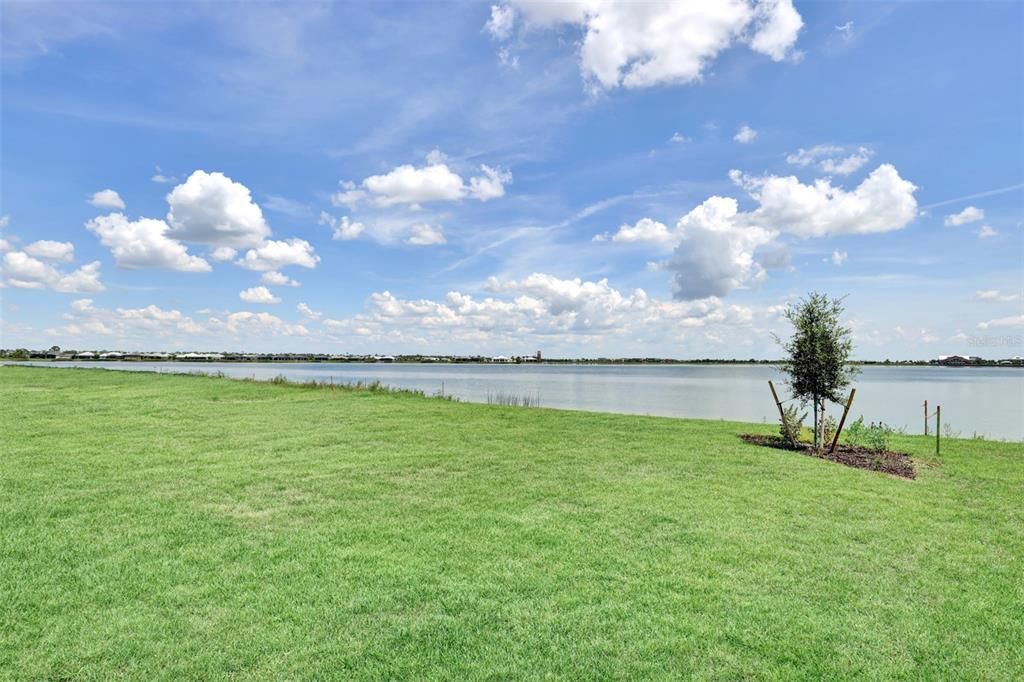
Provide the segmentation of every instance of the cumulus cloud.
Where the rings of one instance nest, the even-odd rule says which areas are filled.
[[[750,219],[767,227],[807,238],[841,234],[864,234],[884,232],[902,229],[917,216],[917,204],[914,193],[918,187],[900,177],[896,168],[889,164],[881,164],[851,192],[834,185],[827,179],[820,179],[809,185],[801,183],[796,177],[765,176],[751,177],[734,170],[729,175],[760,204],[750,215]]]
[[[268,304],[276,304],[281,302],[281,298],[274,296],[264,285],[247,289],[240,292],[239,297],[241,300],[249,303]]]
[[[867,164],[873,155],[872,151],[866,147],[861,146],[853,150],[839,146],[822,144],[806,149],[801,148],[796,152],[787,155],[786,160],[789,164],[805,167],[813,165],[825,173],[837,175],[848,175],[854,173]]]
[[[776,239],[777,232],[753,225],[744,224],[738,217],[737,202],[732,198],[711,197],[677,222],[678,245],[665,268],[673,272],[673,291],[676,297],[685,300],[726,295],[735,289],[763,280],[764,267],[754,259],[754,251]]]
[[[998,231],[988,225],[982,225],[979,229],[977,234],[979,239],[984,239],[994,237],[998,235]]]
[[[977,324],[979,329],[1000,328],[1007,328],[1024,327],[1024,315],[1015,315],[996,319]]]
[[[442,230],[439,226],[435,226],[424,223],[419,224],[414,224],[411,228],[409,237],[405,238],[405,243],[417,246],[423,246],[441,244],[447,243]]]
[[[252,199],[250,191],[245,185],[235,182],[220,172],[209,173],[197,169],[184,183],[177,186],[167,195],[169,210],[166,221],[172,226],[169,236],[184,241],[209,245],[242,248],[259,246],[271,233],[260,208]]]
[[[262,271],[278,270],[284,267],[292,265],[308,268],[315,268],[320,259],[311,244],[306,240],[295,238],[287,240],[268,240],[257,248],[248,250],[243,257],[235,262],[240,266],[251,270]]]
[[[299,282],[292,279],[282,273],[275,271],[269,271],[263,273],[261,277],[261,283],[274,286],[283,286],[296,287],[301,286]]]
[[[319,220],[320,224],[327,225],[333,229],[332,238],[336,240],[350,240],[357,239],[365,230],[365,226],[362,222],[353,221],[347,216],[336,218],[326,212],[322,211]]]
[[[25,252],[34,257],[46,260],[69,262],[73,261],[74,257],[74,245],[69,242],[61,242],[49,240],[40,240],[27,245],[24,249]]]
[[[982,291],[976,291],[974,297],[977,300],[982,301],[1011,302],[1019,300],[1023,297],[1018,293],[1003,293],[998,290],[984,290]]]
[[[210,252],[210,258],[216,261],[225,262],[233,260],[237,255],[237,250],[230,247],[217,247]]]
[[[685,143],[690,141],[689,139],[678,132],[674,132],[672,136],[669,139],[670,142],[675,143]]]
[[[364,179],[359,190],[353,182],[342,182],[342,190],[332,196],[332,203],[338,206],[353,206],[366,199],[372,200],[377,206],[386,207],[402,204],[417,207],[424,203],[457,201],[469,196],[483,202],[505,195],[505,186],[513,180],[509,171],[484,165],[480,166],[481,175],[469,178],[468,183],[446,163],[446,156],[434,149],[428,156],[427,166],[418,167],[408,164],[401,165],[384,174],[370,176]]]
[[[297,311],[306,319],[312,321],[317,321],[322,317],[322,313],[314,310],[305,303],[299,303],[296,307]]]
[[[663,301],[651,297],[642,289],[625,292],[617,290],[606,280],[563,279],[549,274],[535,273],[521,279],[489,279],[486,286],[488,295],[478,296],[456,291],[449,292],[442,300],[400,298],[387,290],[370,295],[365,313],[343,320],[325,319],[324,327],[330,335],[382,341],[469,343],[475,346],[503,344],[516,346],[531,345],[553,338],[583,343],[600,342],[615,336],[636,339],[679,339],[688,329],[744,326],[775,316],[775,312],[725,304],[714,298],[693,302]]]
[[[757,283],[764,278],[766,268],[788,266],[788,251],[777,238],[784,233],[804,238],[843,234],[861,234],[890,231],[904,228],[916,215],[915,186],[901,178],[894,167],[882,164],[851,192],[832,185],[829,180],[819,180],[810,185],[802,184],[794,177],[763,176],[751,177],[734,170],[730,174],[735,183],[746,190],[758,205],[753,211],[739,212],[737,199],[714,195],[681,218],[673,228],[651,218],[644,218],[631,225],[625,224],[609,239],[613,242],[651,245],[661,250],[675,249],[672,257],[660,269],[673,272],[674,293],[678,298],[687,299],[724,295],[737,288]],[[837,265],[845,259],[845,252],[835,252],[832,259]]]
[[[23,251],[9,251],[3,254],[1,275],[4,286],[28,289],[47,289],[62,293],[76,293],[99,292],[105,289],[100,280],[100,261],[94,261],[70,272],[64,272],[49,264],[35,258]]]
[[[579,28],[584,33],[579,49],[579,62],[584,78],[593,89],[638,88],[699,81],[705,70],[721,52],[735,45],[742,44],[779,62],[791,54],[803,22],[790,0],[718,0],[698,3],[682,2],[643,3],[624,0],[581,0],[547,3],[524,0],[510,0],[494,7],[485,28],[498,40],[509,40],[520,17],[528,29],[555,29],[567,25]]]
[[[968,206],[959,213],[947,215],[944,220],[944,226],[958,226],[983,220],[985,216],[984,210],[973,206]]]
[[[117,192],[111,189],[104,189],[93,194],[88,201],[92,206],[103,208],[109,208],[121,210],[125,210],[125,204]]]
[[[132,221],[119,212],[89,220],[85,226],[100,238],[101,243],[110,248],[118,266],[128,269],[152,268],[190,272],[208,272],[213,268],[201,257],[190,255],[184,245],[168,236],[169,226],[162,220],[143,218]]]
[[[195,319],[177,310],[167,310],[154,305],[137,308],[123,308],[109,309],[94,307],[92,299],[78,299],[64,316],[68,323],[61,328],[52,330],[51,334],[72,336],[103,335],[120,340],[151,343],[157,339],[181,339],[172,343],[180,344],[201,343],[214,339],[223,343],[225,334],[240,342],[253,342],[270,337],[287,336],[302,337],[310,333],[303,325],[289,323],[272,314],[244,311],[219,314],[204,319]]]
[[[758,134],[756,130],[745,124],[738,129],[733,138],[737,143],[746,144],[753,142],[756,138]]]

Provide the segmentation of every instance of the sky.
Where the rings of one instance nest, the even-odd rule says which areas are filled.
[[[778,358],[774,334],[786,335],[785,307],[813,290],[844,297],[859,359],[911,359],[958,353],[994,358],[1024,354],[1024,4],[1018,2],[809,3],[769,0],[645,3],[602,0],[479,3],[3,2],[0,122],[0,347],[514,355]]]

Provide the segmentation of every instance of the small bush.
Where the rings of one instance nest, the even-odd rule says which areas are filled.
[[[830,415],[825,418],[823,426],[823,443],[826,445],[830,445],[836,433],[837,425],[835,418]]]
[[[784,409],[783,415],[780,425],[780,434],[785,442],[792,448],[799,448],[799,439],[803,429],[803,423],[808,413],[800,414],[798,407],[795,405],[790,405]]]
[[[878,452],[888,451],[891,436],[895,434],[895,429],[882,422],[874,423],[873,421],[866,431],[865,436],[865,442],[866,446]]]
[[[847,444],[855,447],[860,446],[865,443],[867,428],[864,423],[864,418],[861,416],[846,428],[844,434],[844,440]]]

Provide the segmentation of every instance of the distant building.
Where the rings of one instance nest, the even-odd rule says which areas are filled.
[[[937,364],[948,366],[967,366],[979,363],[982,359],[977,356],[951,355],[943,355],[938,357]]]
[[[508,357],[498,355],[500,356],[495,356],[490,359],[490,362],[495,363],[510,363],[514,362],[513,358]]]

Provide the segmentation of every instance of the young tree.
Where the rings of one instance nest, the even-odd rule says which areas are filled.
[[[814,446],[817,451],[821,446],[820,424],[826,399],[839,403],[843,401],[842,393],[856,373],[856,369],[847,364],[853,346],[851,329],[841,325],[840,318],[843,312],[842,298],[833,298],[813,291],[807,298],[789,306],[784,314],[794,328],[793,336],[785,342],[775,337],[788,356],[781,367],[789,377],[789,385],[794,396],[804,402],[812,402],[814,418]]]

